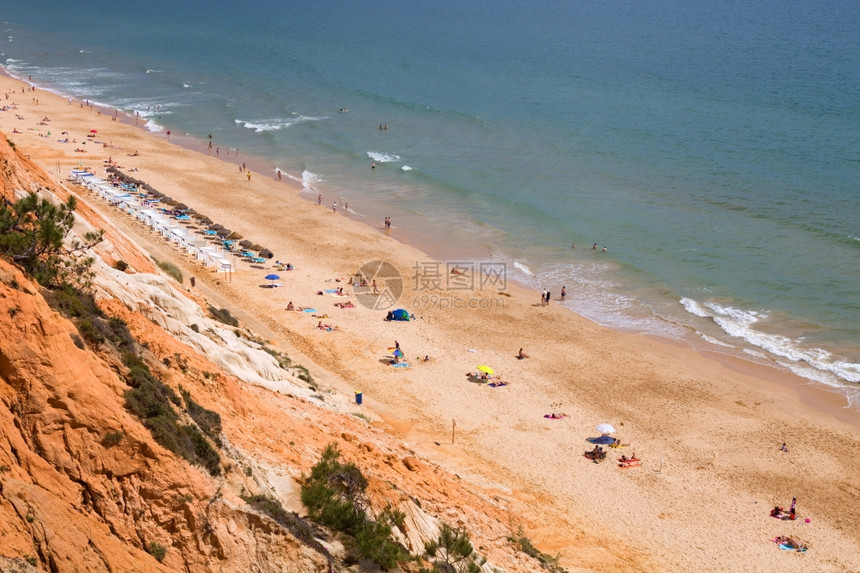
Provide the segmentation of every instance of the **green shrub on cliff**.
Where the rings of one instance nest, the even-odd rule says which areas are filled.
[[[437,540],[430,541],[425,544],[425,550],[428,557],[433,561],[434,571],[445,572],[479,573],[483,564],[486,560],[475,552],[465,528],[452,528],[449,524],[443,523]]]
[[[145,374],[138,366],[137,370],[139,378],[135,382],[136,386],[125,392],[126,404],[129,410],[140,419],[145,427],[149,429],[154,439],[162,446],[192,463],[204,466],[212,476],[220,475],[220,457],[218,453],[196,426],[192,424],[184,425],[179,423],[179,415],[172,405],[174,398],[178,398],[173,390],[149,373]]]
[[[91,294],[69,284],[63,284],[45,292],[44,297],[50,306],[74,322],[82,338],[87,342],[93,345],[98,345],[107,341],[122,352],[136,352],[136,342],[124,321],[118,318],[106,316],[98,307],[94,298]]]
[[[175,279],[178,283],[182,284],[183,280],[183,275],[181,271],[178,266],[171,262],[167,261],[160,261],[154,257],[152,257],[157,266],[167,274]]]
[[[220,434],[222,430],[222,424],[220,415],[216,412],[205,408],[193,400],[189,392],[180,386],[179,390],[185,403],[187,412],[203,432],[218,443]]]
[[[362,558],[372,560],[384,569],[388,569],[410,558],[408,552],[391,538],[393,524],[401,524],[404,517],[402,513],[387,508],[375,522],[366,514],[367,501],[364,493],[369,483],[355,464],[341,462],[337,444],[330,444],[325,449],[319,461],[311,470],[311,474],[304,477],[301,489],[301,500],[308,510],[309,517],[319,523],[351,536],[354,547]]]
[[[90,268],[95,259],[85,256],[86,251],[102,239],[103,231],[85,233],[83,241],[76,239],[65,245],[64,240],[71,230],[75,220],[76,198],[70,195],[66,203],[57,205],[33,192],[13,203],[0,203],[0,255],[13,261],[43,286],[50,287],[68,283],[86,287],[92,277]]]

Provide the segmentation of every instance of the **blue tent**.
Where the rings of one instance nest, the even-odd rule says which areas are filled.
[[[404,321],[409,321],[410,317],[409,313],[403,309],[395,309],[391,314],[391,320]]]

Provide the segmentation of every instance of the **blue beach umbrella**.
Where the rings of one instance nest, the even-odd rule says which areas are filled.
[[[275,281],[280,279],[280,276],[275,274],[270,274],[265,277],[266,280]]]

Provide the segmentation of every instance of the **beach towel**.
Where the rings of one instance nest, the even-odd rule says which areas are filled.
[[[307,309],[303,309],[303,312],[308,313],[318,312],[316,311],[318,310],[313,308],[309,308]]]
[[[338,289],[325,289],[325,292],[328,293],[337,293],[338,291]]]
[[[397,363],[392,363],[391,366],[396,367],[400,367],[402,368],[409,367],[409,364],[404,362],[399,362]]]
[[[506,382],[492,382],[488,384],[489,387],[493,387],[494,388],[507,386],[509,384]]]
[[[800,547],[796,547],[789,543],[782,541],[783,539],[787,539],[783,536],[779,536],[771,540],[782,550],[787,551],[796,551],[801,553],[805,553],[808,549],[804,543],[795,541],[796,543],[800,543]]]
[[[566,414],[562,414],[554,417],[552,414],[548,414],[544,415],[544,418],[551,419],[557,419],[555,420],[567,418],[566,417],[568,416]]]

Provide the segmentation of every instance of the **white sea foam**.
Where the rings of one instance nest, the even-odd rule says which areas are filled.
[[[798,372],[807,372],[804,376],[811,379],[823,381],[828,378],[827,372],[844,381],[855,383],[860,382],[860,364],[849,362],[823,349],[803,347],[803,339],[795,339],[785,336],[763,332],[755,328],[756,324],[768,319],[767,313],[739,309],[715,303],[707,303],[706,307],[714,312],[713,320],[722,330],[731,336],[739,338],[774,357],[788,360],[792,370]],[[808,376],[807,367],[814,369],[816,376]],[[757,355],[751,348],[750,354]]]
[[[735,346],[723,341],[713,337],[700,332],[696,332],[700,337],[708,343],[714,345],[734,349]]]
[[[529,267],[522,263],[516,260],[514,260],[512,264],[516,268],[522,272],[527,276],[534,277],[534,274]]]
[[[302,177],[301,181],[303,186],[303,191],[316,191],[316,186],[323,182],[323,179],[317,174],[307,170],[302,171]]]
[[[163,130],[164,128],[153,120],[151,120],[151,119],[147,121],[145,125],[150,132],[159,132]]]
[[[401,168],[402,171],[412,171],[413,169],[413,168],[407,165],[403,165]]]
[[[187,83],[183,83],[182,86],[184,88],[190,88],[191,86],[191,85]]]
[[[318,121],[323,118],[300,115],[290,118],[277,118],[269,119],[249,120],[235,119],[234,123],[257,132],[273,131],[291,127],[291,126],[310,121]]]
[[[400,161],[400,156],[393,154],[388,154],[383,152],[373,151],[367,151],[367,156],[377,163],[381,163],[396,162]]]
[[[712,317],[711,313],[710,313],[697,302],[689,298],[683,297],[679,302],[688,312],[696,316],[704,318],[710,318]]]
[[[282,171],[283,176],[290,180],[291,180],[298,183],[303,183],[303,180],[299,177],[297,176],[282,170],[281,173]]]
[[[161,73],[161,71],[156,69],[147,69],[145,73],[148,75],[150,74]]]

